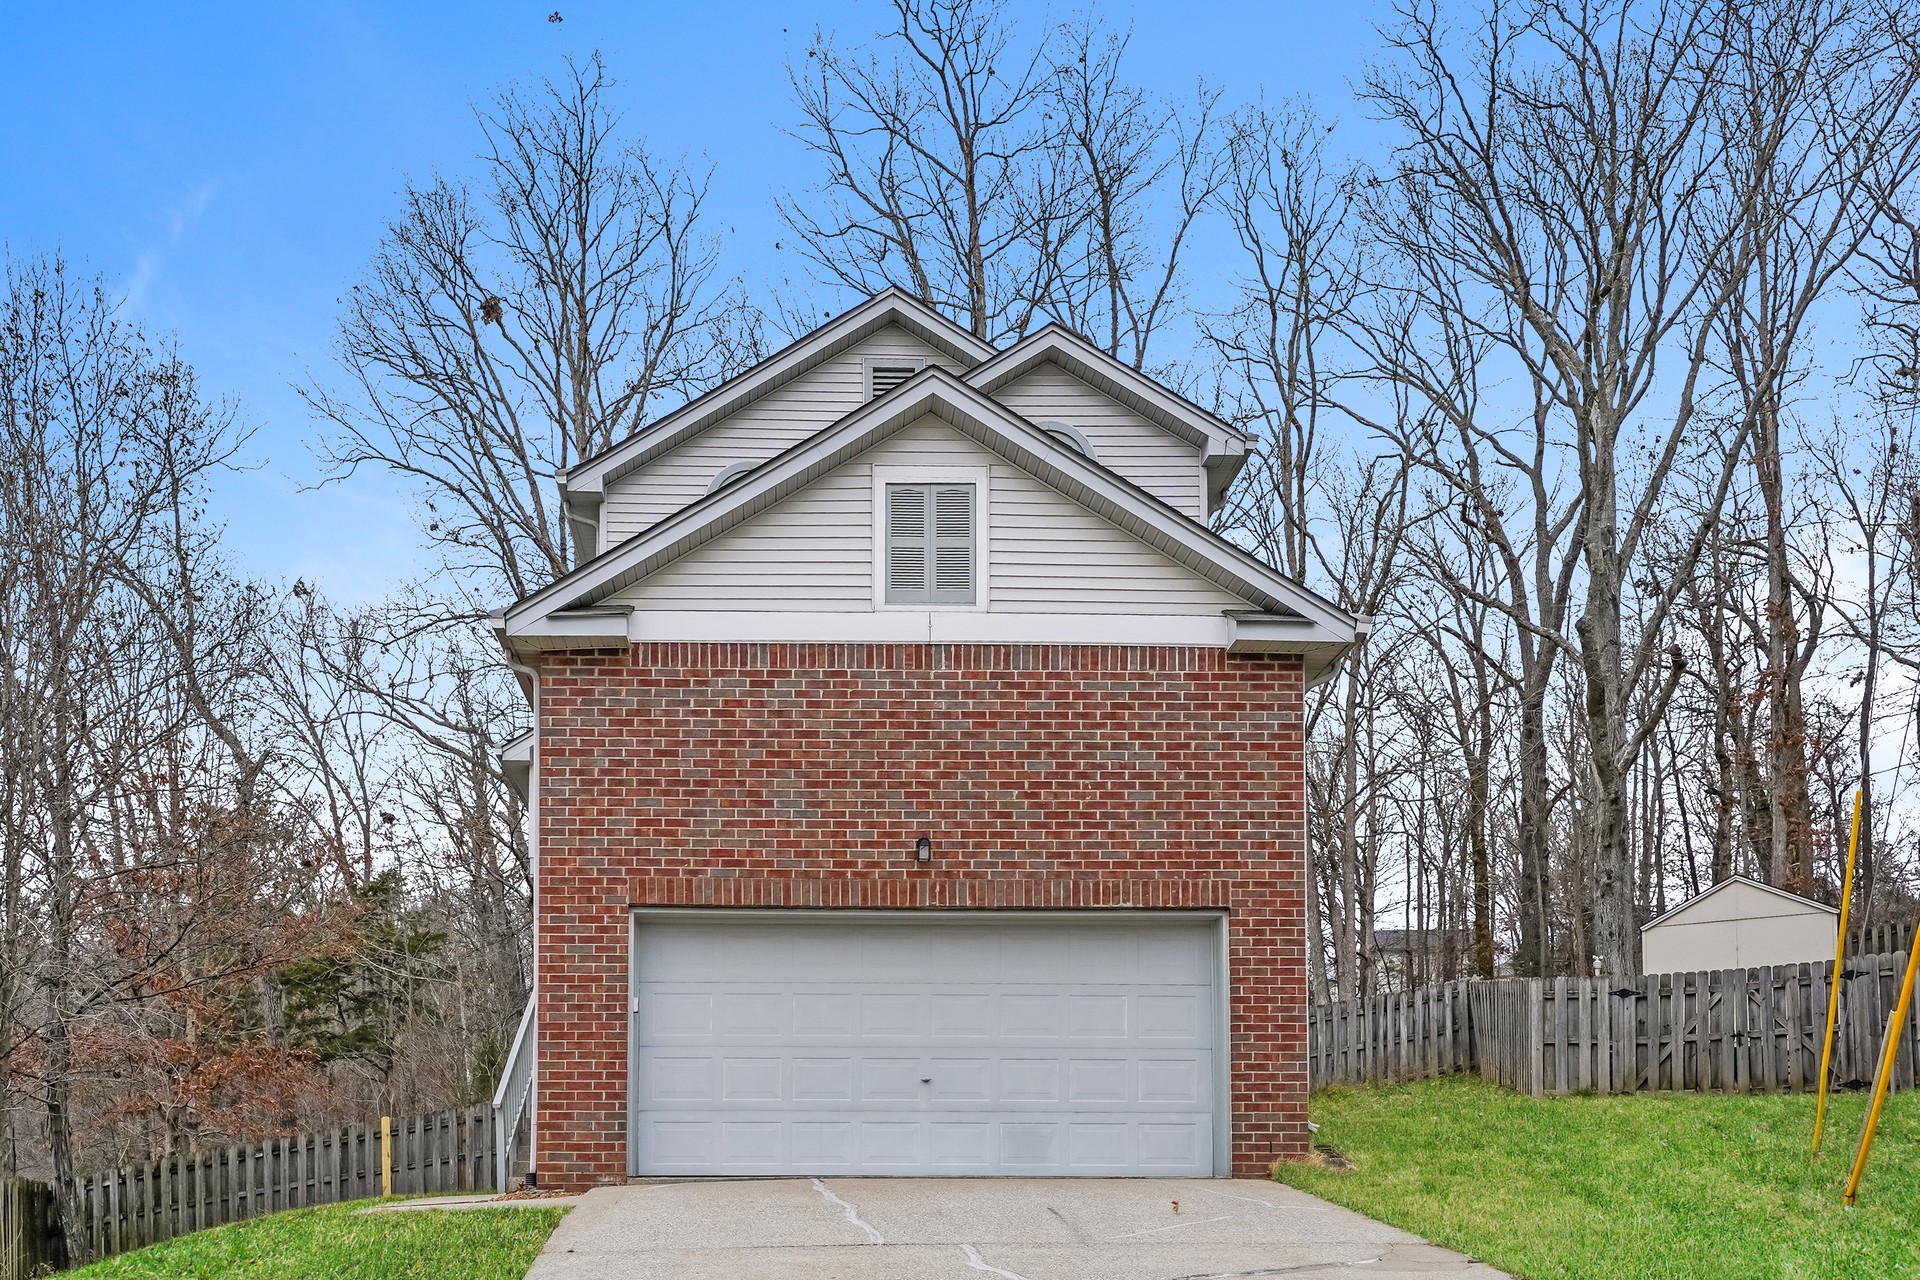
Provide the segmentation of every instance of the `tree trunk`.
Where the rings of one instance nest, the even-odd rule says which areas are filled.
[[[1547,932],[1549,888],[1547,869],[1549,864],[1548,834],[1550,791],[1545,705],[1548,685],[1544,677],[1530,673],[1522,680],[1518,768],[1519,782],[1517,837],[1520,883],[1517,894],[1517,945],[1514,960],[1514,974],[1524,977],[1546,976],[1550,969],[1550,940]]]
[[[1766,634],[1768,660],[1766,678],[1768,714],[1767,775],[1770,828],[1768,879],[1772,884],[1803,894],[1812,888],[1806,734],[1799,679],[1800,635],[1794,612],[1784,516],[1783,471],[1777,406],[1769,402],[1757,411],[1756,467],[1764,507],[1767,575]]]

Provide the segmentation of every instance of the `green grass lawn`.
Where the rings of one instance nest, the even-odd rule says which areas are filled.
[[[1838,1095],[1829,1104],[1826,1139],[1817,1165],[1808,1159],[1815,1100],[1810,1095],[1727,1097],[1680,1094],[1529,1099],[1465,1076],[1411,1085],[1323,1090],[1311,1102],[1319,1142],[1334,1145],[1355,1164],[1352,1172],[1312,1166],[1281,1166],[1279,1180],[1465,1252],[1526,1280],[1735,1280],[1879,1280],[1920,1276],[1920,1094],[1889,1099],[1855,1209],[1844,1209],[1840,1197],[1866,1107],[1863,1094]]]
[[[62,1280],[92,1280],[165,1277],[169,1280],[453,1280],[520,1280],[563,1215],[561,1209],[512,1208],[370,1214],[356,1212],[374,1202],[363,1202],[290,1211],[189,1235],[63,1273]]]

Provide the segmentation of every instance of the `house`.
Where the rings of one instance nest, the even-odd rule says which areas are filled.
[[[566,514],[595,553],[560,581],[499,614],[495,625],[535,706],[536,730],[509,751],[536,813],[536,995],[501,1096],[534,1095],[533,1164],[541,1184],[572,1189],[634,1176],[818,1174],[1252,1174],[1307,1150],[1303,695],[1356,641],[1356,620],[1209,530],[1206,520],[1247,458],[1247,437],[1059,326],[996,350],[898,291],[879,294],[561,477]]]
[[[1836,951],[1838,909],[1744,876],[1732,876],[1678,905],[1641,927],[1642,969],[1648,973],[1694,972],[1832,960]]]

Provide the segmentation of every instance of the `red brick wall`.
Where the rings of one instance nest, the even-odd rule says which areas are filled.
[[[541,1184],[575,1188],[626,1177],[628,910],[637,905],[889,908],[1225,908],[1229,914],[1234,1172],[1247,1176],[1306,1151],[1305,909],[1301,662],[1293,656],[1233,657],[1213,649],[1076,646],[656,644],[545,656],[540,673],[539,1091],[537,1157]],[[932,865],[915,865],[914,842],[932,838]]]

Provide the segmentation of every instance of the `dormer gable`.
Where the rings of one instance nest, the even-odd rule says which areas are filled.
[[[1247,457],[1248,439],[1240,432],[1056,324],[981,359],[986,348],[907,296],[891,291],[825,325],[746,375],[673,413],[616,448],[570,470],[563,479],[563,500],[574,519],[583,553],[610,549],[895,387],[922,368],[936,367],[958,375],[1007,407],[1198,522],[1206,519]]]
[[[1074,388],[1083,387],[1120,412],[1111,419],[1117,431],[1124,422],[1128,435],[1140,438],[1139,448],[1149,444],[1133,424],[1146,424],[1195,451],[1205,475],[1204,507],[1194,517],[1200,519],[1221,506],[1228,488],[1247,460],[1253,440],[1244,432],[1112,356],[1068,328],[1054,322],[973,366],[965,375],[965,381],[1030,419],[1068,403],[1092,405],[1099,403]]]
[[[568,467],[558,475],[562,504],[574,529],[577,547],[602,551],[616,542],[602,531],[602,507],[610,486],[715,425],[774,395],[884,331],[893,330],[926,352],[923,358],[955,370],[970,368],[994,353],[992,347],[901,290],[892,287],[841,314],[755,365],[600,453]],[[881,342],[875,354],[888,354]]]

